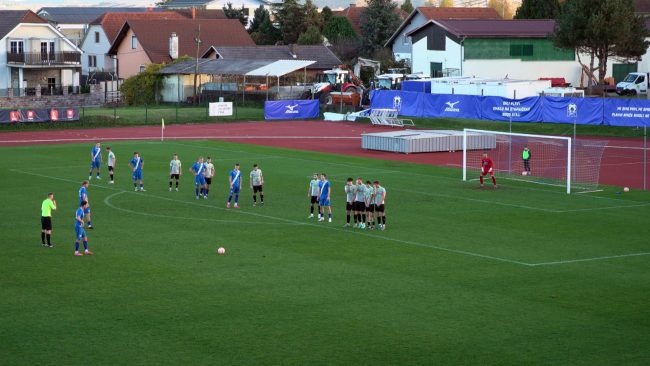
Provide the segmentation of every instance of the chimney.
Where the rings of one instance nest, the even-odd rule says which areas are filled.
[[[192,7],[191,14],[193,20],[196,19],[196,8],[194,7]]]
[[[178,42],[178,38],[175,32],[173,32],[170,37],[169,40],[169,56],[174,60],[178,58],[179,48]]]

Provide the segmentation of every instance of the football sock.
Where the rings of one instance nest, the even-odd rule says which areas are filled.
[[[482,185],[484,182],[483,176],[480,176],[480,184]]]
[[[78,252],[79,248],[79,242],[77,241],[75,241],[75,251]]]
[[[92,225],[91,221],[89,219],[88,221],[88,227],[91,227]]]
[[[41,232],[41,236],[42,244],[45,244],[45,233],[43,232]]]
[[[235,194],[235,196],[234,201],[236,205],[238,202],[239,195],[237,194]]]
[[[263,194],[260,194],[260,200],[263,204],[264,201],[264,197]]]
[[[111,172],[110,177],[111,182],[113,180],[115,179],[113,179],[114,177],[114,176]]]
[[[362,221],[360,222],[366,222],[366,215],[364,214],[360,215],[362,216]]]
[[[491,177],[491,178],[494,185],[496,185],[496,180],[494,176]]]
[[[172,182],[170,179],[169,184],[169,188],[172,188]]]
[[[350,221],[350,214],[347,214],[346,217],[346,221],[349,225]]]
[[[385,226],[386,220],[385,216],[382,216],[382,224],[384,224]]]
[[[377,221],[377,225],[381,225],[381,217],[378,216],[376,219]]]
[[[312,204],[310,207],[310,212],[312,215],[314,211],[314,207]]]
[[[207,196],[209,192],[209,190],[207,187],[204,191],[204,194]]]
[[[231,195],[229,195],[228,199],[228,203],[230,203],[230,201],[231,201],[233,196]]]
[[[256,203],[256,195],[253,195],[253,202]]]
[[[333,213],[329,212],[328,217],[330,220],[332,218],[332,214]]]
[[[88,250],[88,244],[87,240],[84,240],[83,242],[84,250]]]
[[[144,184],[140,183],[140,189],[143,189],[143,185]]]
[[[135,189],[136,187],[137,189],[137,183],[134,182],[133,184]]]
[[[51,243],[51,234],[46,234],[47,244],[50,245]]]
[[[199,187],[195,188],[195,192],[197,197],[199,196],[199,188],[197,188]]]
[[[179,186],[179,181],[177,180],[175,184],[176,188],[180,187]]]

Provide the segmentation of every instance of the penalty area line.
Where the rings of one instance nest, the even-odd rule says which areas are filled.
[[[547,262],[535,263],[526,264],[529,266],[534,267],[552,265],[570,264],[571,263],[584,262],[606,260],[633,257],[646,256],[650,255],[650,252],[644,252],[640,253],[635,253],[619,255],[610,256],[606,256],[587,258],[568,260]]]

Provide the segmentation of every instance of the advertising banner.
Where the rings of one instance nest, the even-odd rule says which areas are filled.
[[[422,105],[423,117],[436,118],[453,118],[476,119],[481,119],[481,101],[479,96],[463,95],[430,94],[422,96]]]
[[[319,117],[320,113],[319,104],[319,100],[283,100],[279,101],[266,101],[264,107],[264,115],[266,120],[306,119]]]
[[[231,102],[215,102],[213,103],[209,103],[209,116],[232,116],[233,114],[233,103]]]
[[[397,110],[400,115],[417,117],[422,116],[422,99],[429,94],[414,92],[409,92],[393,90],[375,90],[371,92],[371,108],[378,109],[392,109]]]
[[[609,99],[604,104],[604,122],[606,125],[617,126],[626,126],[637,127],[650,126],[650,101],[646,100],[630,99]]]
[[[543,122],[556,123],[599,125],[603,122],[603,99],[595,98],[576,98],[554,97],[543,97],[543,114],[542,118]]]
[[[488,96],[490,97],[482,97],[481,101],[482,107],[482,119],[501,121],[526,122],[540,122],[542,119],[542,105],[540,97],[531,97],[520,99],[513,99]]]

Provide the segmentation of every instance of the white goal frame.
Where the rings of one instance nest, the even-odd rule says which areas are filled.
[[[508,136],[518,136],[552,140],[562,140],[567,142],[567,152],[566,193],[571,194],[571,182],[572,160],[572,138],[568,137],[545,135],[528,134],[507,132],[503,132],[465,128],[463,131],[463,139],[462,143],[463,149],[462,175],[463,181],[467,181],[467,141],[468,133],[475,133]]]

